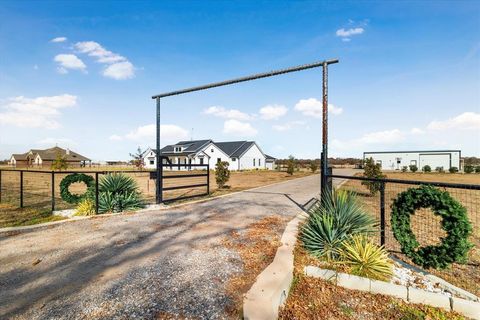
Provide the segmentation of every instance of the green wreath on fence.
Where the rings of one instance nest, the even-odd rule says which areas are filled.
[[[411,188],[399,194],[392,204],[391,221],[392,230],[396,240],[400,243],[402,252],[412,259],[413,262],[425,268],[444,269],[454,262],[463,263],[467,263],[468,252],[473,245],[467,240],[472,231],[472,227],[467,217],[467,212],[465,208],[446,191],[442,191],[432,186],[423,185],[417,188]],[[421,208],[430,208],[434,213],[442,218],[441,225],[442,229],[447,233],[447,237],[441,238],[440,244],[421,247],[411,229],[411,215]]]
[[[78,204],[82,200],[88,195],[88,190],[94,187],[94,178],[88,175],[79,173],[75,173],[69,175],[62,179],[60,186],[60,190],[61,198],[68,203],[73,204]],[[86,184],[87,188],[87,192],[81,195],[72,194],[69,190],[70,184],[79,182],[82,182]]]

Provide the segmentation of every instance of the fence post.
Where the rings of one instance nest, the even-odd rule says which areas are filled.
[[[20,208],[23,208],[23,170],[21,170],[20,173]]]
[[[52,169],[51,176],[51,199],[52,213],[55,209],[55,174],[53,170]]]
[[[207,192],[208,196],[210,192],[210,176],[209,163],[207,163]]]
[[[95,172],[95,210],[96,214],[98,214],[99,200],[99,181],[99,173],[97,172]]]
[[[0,170],[0,203],[2,200],[2,170]]]
[[[333,170],[332,167],[327,167],[327,173],[325,177],[324,178],[326,182],[326,190],[331,193],[333,189],[333,178],[330,176],[333,174]]]
[[[382,181],[380,187],[380,237],[380,243],[383,247],[385,244],[385,224],[386,226],[385,219],[385,182]]]

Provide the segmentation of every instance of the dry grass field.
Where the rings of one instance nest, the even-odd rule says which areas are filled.
[[[1,190],[2,204],[0,208],[0,227],[27,225],[57,219],[57,217],[51,217],[51,203],[52,185],[50,173],[34,172],[24,172],[24,209],[18,208],[20,199],[20,175],[18,171],[2,171],[2,181]],[[254,171],[231,172],[231,177],[226,187],[219,189],[216,184],[214,171],[210,171],[210,197],[266,185],[310,175],[309,171],[299,171],[290,176],[283,172],[262,170]],[[147,203],[155,203],[155,180],[150,179],[150,173],[146,171],[139,171],[125,174],[132,177],[137,183],[141,192]],[[178,177],[164,180],[164,187],[183,186],[206,183],[206,177],[177,178],[183,175],[194,173],[206,173],[206,171],[165,171],[165,176],[173,176]],[[60,181],[69,174],[56,171],[54,184],[55,202],[55,210],[72,209],[74,206],[63,201],[60,196]],[[164,191],[163,195],[165,200],[186,196],[193,196],[206,193],[206,187],[198,187],[175,190]],[[77,183],[70,186],[70,192],[80,194],[86,191],[85,184]],[[110,166],[106,168],[94,168],[100,172],[112,169]],[[92,168],[85,168],[77,171],[93,171]],[[118,172],[126,168],[113,168]],[[94,177],[95,173],[85,173]]]
[[[468,265],[455,264],[449,269],[441,271],[437,270],[427,270],[430,272],[450,282],[475,294],[480,295],[480,242],[480,190],[474,190],[446,188],[446,190],[466,208],[473,227],[473,233],[470,241],[474,244],[474,248],[470,251]],[[421,246],[437,244],[445,233],[440,226],[440,218],[436,216],[428,209],[416,211],[412,218],[412,228]],[[472,174],[404,173],[386,173],[388,178],[395,179],[470,184],[480,185],[480,174]],[[386,248],[394,251],[396,256],[407,261],[409,260],[400,253],[400,247],[394,237],[390,227],[390,205],[399,193],[415,186],[396,183],[387,183],[385,192],[386,224]],[[371,196],[359,180],[350,180],[343,185],[342,189],[355,191],[361,200],[377,219],[379,219],[380,205],[380,195]]]

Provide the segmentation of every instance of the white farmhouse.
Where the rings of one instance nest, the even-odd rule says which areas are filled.
[[[188,169],[188,164],[209,164],[210,168],[214,169],[217,162],[222,161],[228,162],[230,170],[274,169],[275,158],[266,155],[254,141],[215,142],[211,140],[195,140],[193,141],[181,141],[173,145],[168,145],[161,149],[161,155],[168,158],[172,165],[172,170],[178,169],[178,164],[182,170]],[[149,148],[144,152],[144,161],[145,167],[151,169],[156,168],[156,150]]]
[[[400,170],[405,166],[416,165],[420,171],[425,165],[429,165],[432,171],[439,167],[443,167],[444,171],[452,167],[457,167],[460,171],[461,159],[461,150],[439,150],[437,151],[392,151],[370,152],[364,152],[363,159],[373,158],[376,163],[380,164],[383,170]]]

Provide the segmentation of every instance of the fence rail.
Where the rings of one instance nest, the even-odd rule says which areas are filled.
[[[99,182],[102,175],[114,173],[122,173],[130,176],[136,181],[142,195],[147,203],[155,203],[155,186],[156,172],[151,170],[116,170],[112,171],[106,170],[68,170],[64,171],[17,169],[0,169],[0,202],[18,203],[18,207],[36,207],[53,211],[57,209],[68,209],[72,207],[60,197],[60,181],[68,175],[76,173],[90,175],[95,181],[95,206],[98,213],[98,206]],[[164,168],[162,178],[165,182],[162,190],[166,195],[164,202],[168,202],[206,195],[210,194],[209,164],[163,164]],[[81,186],[75,186],[71,192],[83,193],[86,189]]]
[[[391,226],[391,205],[400,193],[416,186],[427,185],[436,187],[449,192],[451,196],[464,206],[467,211],[468,218],[472,225],[473,231],[469,240],[473,245],[466,264],[453,264],[449,269],[440,271],[434,269],[429,271],[480,296],[480,288],[470,285],[480,282],[480,184],[474,184],[456,183],[433,181],[391,179],[375,179],[358,176],[349,176],[333,174],[325,174],[328,179],[341,179],[345,181],[341,184],[340,189],[354,192],[367,210],[376,218],[379,223],[380,231],[373,237],[376,241],[397,257],[407,262],[412,263],[406,256],[402,254],[400,245],[395,238]],[[441,225],[441,218],[433,213],[430,209],[419,209],[411,217],[411,228],[420,246],[437,245],[446,234]],[[371,182],[378,183],[378,192],[371,194],[369,189],[361,182]]]

